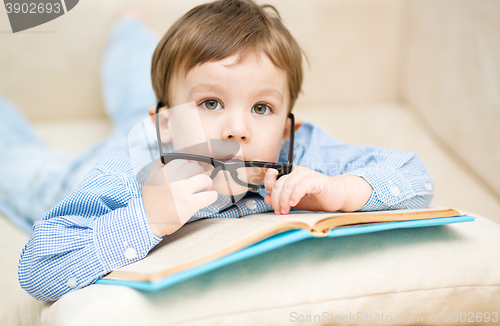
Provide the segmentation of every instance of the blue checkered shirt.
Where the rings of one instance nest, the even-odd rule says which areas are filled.
[[[111,153],[98,163],[85,179],[78,190],[65,199],[46,214],[41,221],[35,223],[32,236],[22,252],[18,269],[20,285],[34,297],[41,300],[55,300],[64,294],[91,284],[100,277],[115,269],[144,258],[152,248],[162,240],[153,234],[150,228],[141,197],[142,182],[131,162],[130,152]],[[294,152],[294,165],[304,166],[330,176],[344,174],[363,177],[374,189],[368,201],[360,210],[365,211],[404,208],[425,208],[433,197],[433,184],[423,164],[416,154],[404,151],[395,151],[369,146],[354,146],[345,144],[332,138],[315,125],[305,123],[296,133]],[[196,213],[190,221],[207,217],[218,217],[235,218],[274,210],[265,204],[263,198],[268,192],[263,188],[248,193],[233,206],[229,197],[220,195],[214,204]],[[288,157],[288,143],[281,150],[279,162],[286,162]]]

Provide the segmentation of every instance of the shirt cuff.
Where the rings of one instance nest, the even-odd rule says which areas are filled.
[[[385,168],[362,168],[345,174],[362,177],[364,179],[372,186],[373,190],[369,199],[359,211],[387,210],[391,209],[406,208],[406,206],[412,197],[416,195],[411,184],[402,173],[396,170]]]
[[[95,220],[94,231],[94,243],[97,250],[97,253],[105,271],[109,272],[113,270],[144,258],[152,248],[158,244],[162,239],[152,233],[143,204],[141,197],[130,201],[126,207],[114,210],[106,215],[106,218],[100,218]]]

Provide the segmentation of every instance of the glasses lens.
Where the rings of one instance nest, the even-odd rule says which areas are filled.
[[[228,166],[228,170],[222,166],[215,167],[210,163],[205,162],[201,160],[176,158],[169,161],[166,167],[167,175],[169,182],[173,182],[189,178],[199,174],[205,174],[214,179],[222,173],[219,179],[222,178],[228,181],[232,179],[241,186],[244,186],[252,188],[259,188],[264,181],[265,175],[269,169],[275,167],[273,163],[268,163],[269,167],[265,166],[247,166],[235,168]]]
[[[264,182],[264,178],[266,173],[269,168],[265,167],[243,167],[236,169],[237,179],[243,183],[245,183],[251,185],[260,185]]]
[[[184,159],[172,159],[166,166],[167,177],[170,183],[185,179],[201,174],[206,174],[210,176],[214,168],[211,164],[199,161],[188,160]]]

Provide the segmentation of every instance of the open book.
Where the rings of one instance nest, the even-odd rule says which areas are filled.
[[[403,210],[347,213],[333,213],[293,211],[288,215],[276,215],[272,213],[255,214],[236,219],[228,218],[208,218],[189,223],[171,235],[164,237],[161,243],[151,250],[146,258],[115,270],[95,283],[125,285],[135,288],[154,291],[204,273],[222,266],[266,252],[290,243],[313,237],[319,238],[352,235],[401,228],[408,228],[447,224],[474,220],[473,216],[461,215],[456,209],[437,209]]]

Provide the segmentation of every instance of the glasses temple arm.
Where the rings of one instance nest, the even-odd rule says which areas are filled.
[[[163,143],[161,140],[160,130],[159,125],[159,109],[164,106],[162,102],[158,102],[155,112],[155,118],[156,132],[158,143],[159,150],[161,162],[164,164],[165,164],[163,156]]]
[[[295,125],[294,116],[291,112],[288,117],[291,119],[290,142],[289,140],[289,144],[288,161],[287,163],[289,164],[293,164],[293,155],[294,145]]]

